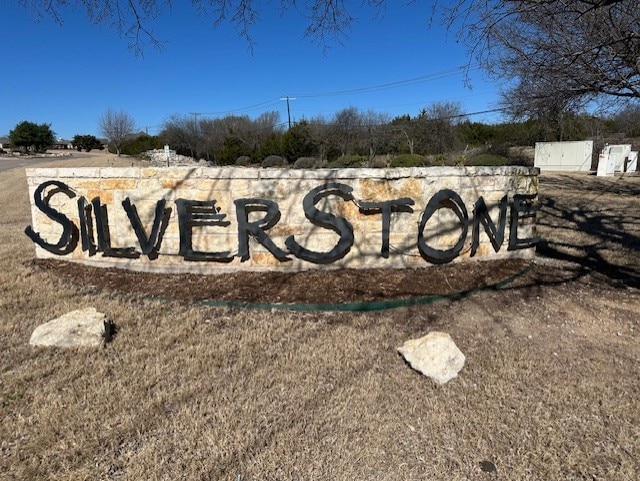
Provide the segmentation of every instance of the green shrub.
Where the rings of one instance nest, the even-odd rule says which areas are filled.
[[[278,167],[282,167],[288,165],[287,161],[283,157],[274,155],[270,155],[265,158],[262,162],[262,167],[265,168]]]
[[[534,166],[534,162],[532,159],[524,157],[518,156],[517,156],[508,159],[507,165],[514,166],[521,166],[532,167]]]
[[[236,159],[235,164],[237,166],[248,166],[252,164],[252,160],[250,156],[242,155],[244,156],[240,156]]]
[[[449,161],[448,157],[444,154],[436,154],[434,158],[433,163],[436,165],[443,166],[447,165],[448,161]]]
[[[385,168],[389,167],[389,162],[388,158],[385,157],[387,156],[375,156],[373,159],[369,160],[368,164],[367,162],[367,167],[372,168]]]
[[[293,165],[293,168],[298,169],[311,169],[315,168],[318,163],[318,159],[314,157],[299,157]]]
[[[122,144],[121,151],[122,154],[136,156],[147,151],[157,149],[161,149],[165,146],[158,136],[151,136],[144,134],[142,134],[134,138],[127,140]],[[112,147],[110,143],[109,152],[111,152]],[[113,151],[115,153],[115,147]]]
[[[507,158],[503,156],[494,154],[484,153],[473,157],[465,163],[469,166],[503,166],[507,165]]]
[[[355,168],[360,167],[368,161],[367,157],[361,156],[342,156],[329,163],[331,168]]]
[[[421,167],[425,165],[425,160],[423,156],[416,154],[401,154],[394,157],[391,162],[390,166],[395,168],[396,167]]]

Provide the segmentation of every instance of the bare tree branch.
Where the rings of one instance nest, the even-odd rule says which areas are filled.
[[[21,4],[33,14],[36,19],[51,18],[57,23],[63,24],[64,8],[75,5],[85,9],[87,19],[93,24],[106,24],[110,26],[129,41],[129,48],[137,55],[141,55],[148,46],[162,50],[165,43],[153,32],[151,26],[160,14],[172,8],[175,0],[77,0],[73,1],[59,0],[19,0]],[[355,19],[351,11],[365,7],[371,7],[380,14],[388,2],[384,0],[363,0],[359,7],[346,0],[308,0],[301,2],[294,0],[280,0],[280,8],[283,13],[292,8],[306,20],[306,26],[303,30],[304,35],[315,40],[325,48],[334,41],[340,41],[345,38],[351,25]],[[254,49],[252,28],[260,19],[261,8],[268,2],[257,0],[192,0],[191,5],[199,15],[210,18],[215,29],[226,22],[234,26],[240,38],[246,41],[250,52]]]
[[[504,92],[504,104],[510,107],[513,114],[551,112],[580,108],[590,102],[618,99],[640,98],[640,9],[636,0],[458,0],[443,13],[448,29],[455,29],[466,43],[472,56],[469,61],[476,61],[493,76],[511,82],[513,87]]]

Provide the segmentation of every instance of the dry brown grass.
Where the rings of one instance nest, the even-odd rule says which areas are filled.
[[[548,260],[542,259],[530,275],[509,288],[421,307],[369,314],[303,313],[215,309],[177,302],[159,302],[137,295],[123,297],[108,290],[89,294],[73,285],[55,282],[51,271],[32,268],[33,246],[22,232],[30,220],[24,172],[16,170],[0,174],[0,417],[0,479],[111,480],[173,479],[251,480],[288,479],[428,480],[637,480],[640,473],[640,389],[638,217],[640,178],[626,178],[607,184],[588,177],[547,177],[541,182],[543,251]],[[87,305],[107,313],[121,328],[116,340],[101,350],[66,351],[30,348],[28,338],[38,323]],[[467,364],[458,378],[441,388],[407,368],[395,350],[405,340],[436,329],[449,331],[467,357]],[[495,462],[497,473],[482,472],[480,461]]]

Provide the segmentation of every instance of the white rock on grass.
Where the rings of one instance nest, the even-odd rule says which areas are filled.
[[[456,377],[465,364],[465,356],[458,348],[448,333],[434,331],[421,338],[406,341],[398,350],[412,368],[431,378],[440,385],[446,384],[450,380]]]
[[[60,317],[47,322],[37,327],[32,334],[29,343],[34,346],[79,347],[96,347],[102,344],[105,327],[104,324],[106,317],[104,313],[97,312],[93,307],[70,312]]]

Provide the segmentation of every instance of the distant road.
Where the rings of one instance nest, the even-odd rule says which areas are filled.
[[[49,162],[53,161],[58,160],[68,159],[70,157],[64,157],[28,158],[24,158],[16,157],[18,158],[8,157],[0,157],[0,173],[14,168],[21,167],[29,167],[34,166],[39,163],[45,162]]]
[[[102,153],[97,153],[73,152],[73,156],[49,157],[38,157],[34,158],[22,157],[0,157],[0,173],[14,168],[21,167],[26,168],[35,166],[40,163],[45,163],[54,162],[58,160],[80,159],[94,157],[97,155],[105,155]]]

